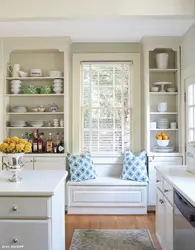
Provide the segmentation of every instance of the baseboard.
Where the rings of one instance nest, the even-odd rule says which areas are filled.
[[[147,211],[156,211],[156,206],[154,205],[152,206],[147,206]]]

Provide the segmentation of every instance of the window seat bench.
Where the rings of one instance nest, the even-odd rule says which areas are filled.
[[[78,182],[67,181],[68,214],[147,214],[147,187],[148,183],[144,182],[138,182],[120,179],[118,176],[107,176],[103,177],[97,177],[96,179]]]

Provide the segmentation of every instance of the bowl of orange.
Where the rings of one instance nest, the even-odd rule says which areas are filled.
[[[165,147],[169,145],[170,137],[166,135],[167,134],[163,132],[160,134],[156,135],[156,139],[158,146],[163,147]]]

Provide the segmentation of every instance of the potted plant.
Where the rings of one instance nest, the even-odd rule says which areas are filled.
[[[7,170],[13,172],[13,175],[11,179],[9,179],[9,181],[14,182],[20,182],[22,178],[18,177],[18,172],[22,171],[23,169],[24,164],[23,163],[23,158],[25,153],[31,152],[32,148],[32,147],[31,143],[26,141],[26,140],[14,136],[14,137],[4,139],[2,144],[0,144],[0,152],[4,153],[6,157],[7,161],[7,165],[5,162],[4,165],[5,165]]]

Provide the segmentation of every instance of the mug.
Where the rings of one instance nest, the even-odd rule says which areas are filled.
[[[170,125],[171,129],[176,129],[177,127],[177,123],[175,122],[171,122]]]
[[[162,103],[158,103],[158,111],[161,112],[166,112],[167,110],[167,103],[165,102],[160,102]]]
[[[20,65],[21,64],[17,64],[11,65],[10,63],[8,66],[8,70],[12,75],[12,77],[19,77]]]

